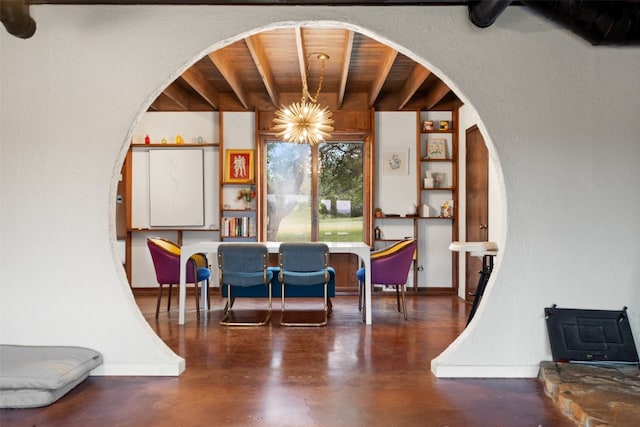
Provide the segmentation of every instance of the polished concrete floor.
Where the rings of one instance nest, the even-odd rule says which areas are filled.
[[[404,321],[395,308],[395,298],[386,295],[374,297],[374,325],[367,327],[360,321],[356,296],[339,296],[335,298],[328,326],[320,328],[286,328],[279,325],[279,310],[275,310],[270,325],[262,327],[222,327],[218,322],[223,302],[218,296],[212,299],[213,309],[198,321],[189,298],[186,326],[178,327],[176,306],[170,313],[162,312],[158,321],[154,319],[155,295],[136,297],[142,312],[159,335],[175,352],[186,358],[186,371],[179,377],[90,377],[56,403],[44,408],[0,411],[0,426],[384,426],[456,426],[555,427],[574,426],[545,395],[542,383],[537,379],[437,379],[430,373],[430,361],[448,346],[464,327],[469,306],[451,296],[411,297],[408,302],[409,321]],[[316,300],[304,300],[290,305],[291,309],[311,310],[319,305]],[[254,302],[238,300],[237,308]]]

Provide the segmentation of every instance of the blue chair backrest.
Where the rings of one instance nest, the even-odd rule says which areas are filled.
[[[280,244],[279,250],[280,268],[280,281],[285,284],[304,285],[310,285],[328,282],[329,277],[328,272],[328,259],[329,249],[327,245],[323,243],[313,242],[285,242]]]
[[[282,268],[293,271],[302,272],[309,272],[323,269],[327,266],[329,249],[327,245],[323,243],[309,242],[285,242],[280,244],[279,251],[281,256]]]
[[[247,243],[237,244],[229,243],[218,246],[218,264],[220,271],[220,280],[221,284],[229,284],[237,286],[250,286],[268,283],[267,276],[267,256],[268,252],[267,248],[264,244],[254,243]]]

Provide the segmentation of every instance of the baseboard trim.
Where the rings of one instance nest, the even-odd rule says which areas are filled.
[[[458,291],[451,288],[420,288],[416,291],[412,288],[408,288],[406,295],[409,296],[448,296],[455,295]],[[158,287],[132,287],[131,289],[134,297],[153,296],[157,296],[158,291]],[[357,288],[349,287],[336,287],[336,295],[357,295],[358,291]],[[394,291],[389,291],[375,290],[373,293],[374,296],[388,294],[392,294]],[[211,295],[215,295],[215,292],[219,292],[218,286],[209,288]],[[195,289],[191,286],[186,289],[188,295],[193,295]],[[163,296],[167,295],[168,291],[168,286],[165,286],[163,290]],[[174,286],[173,294],[177,295],[177,286]]]
[[[105,363],[91,371],[90,376],[174,376],[172,377],[178,376],[184,372],[185,368],[185,360],[181,358],[176,363],[166,364],[168,363],[148,364],[129,364]]]
[[[131,289],[134,297],[151,296],[157,296],[158,292],[158,287],[132,287]],[[194,288],[191,286],[186,288],[187,295],[194,295]],[[172,291],[173,295],[177,297],[179,286],[175,285]],[[168,286],[163,287],[163,297],[168,295]],[[213,288],[213,290],[218,288]]]
[[[539,364],[533,365],[500,366],[466,365],[447,366],[439,365],[436,360],[432,360],[431,367],[431,371],[437,378],[537,378],[539,371]]]

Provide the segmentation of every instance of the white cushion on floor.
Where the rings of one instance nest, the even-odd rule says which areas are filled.
[[[102,363],[102,356],[97,351],[81,347],[59,346],[34,346],[0,345],[0,408],[20,408],[43,406],[54,402],[86,378],[90,371]]]

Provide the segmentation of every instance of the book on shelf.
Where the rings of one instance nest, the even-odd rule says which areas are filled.
[[[252,218],[248,216],[243,216],[239,217],[223,217],[222,232],[222,237],[249,237],[253,235],[253,228],[254,226]]]

